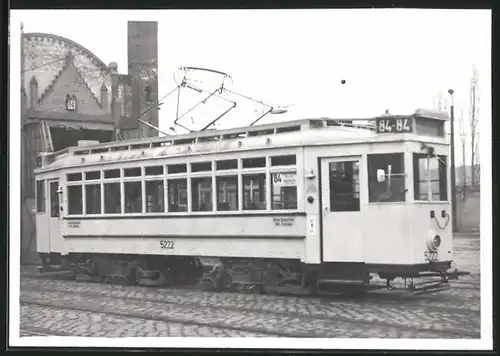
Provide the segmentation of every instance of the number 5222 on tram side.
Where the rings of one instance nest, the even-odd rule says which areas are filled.
[[[56,268],[72,268],[77,278],[154,285],[172,283],[206,283],[215,288],[264,292],[329,293],[358,292],[380,287],[392,289],[401,282],[406,290],[421,293],[440,290],[449,286],[448,280],[466,272],[452,271],[452,218],[450,201],[449,146],[445,131],[447,116],[418,109],[414,114],[403,116],[387,115],[373,119],[377,125],[365,125],[325,118],[301,120],[233,129],[75,147],[42,156],[42,166],[36,170],[37,212],[37,247],[44,271]]]

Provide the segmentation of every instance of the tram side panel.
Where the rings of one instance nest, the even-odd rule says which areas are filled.
[[[64,244],[60,245],[61,253],[94,253],[117,254],[166,255],[191,256],[226,257],[278,258],[305,260],[305,233],[306,218],[304,214],[286,215],[269,215],[264,216],[245,216],[167,217],[150,218],[143,216],[132,218],[125,217],[113,218],[79,219],[78,218],[64,219],[62,229]]]
[[[36,181],[36,247],[38,253],[51,253],[50,244],[49,216],[50,213],[49,206],[47,196],[47,183],[45,179],[40,179]]]

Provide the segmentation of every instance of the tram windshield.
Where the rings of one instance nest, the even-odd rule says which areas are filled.
[[[407,194],[406,177],[403,153],[393,153],[391,154],[376,154],[368,155],[369,202],[403,202],[407,200]],[[426,154],[413,154],[413,177],[414,201],[448,201],[447,178],[447,156],[429,156]]]
[[[369,202],[404,202],[406,199],[405,175],[404,166],[404,153],[393,153],[391,154],[374,154],[368,155],[368,167],[369,189]],[[384,173],[382,179],[380,172]]]
[[[448,201],[447,182],[447,156],[430,156],[423,154],[414,154],[413,158],[414,184],[414,200],[419,201]]]

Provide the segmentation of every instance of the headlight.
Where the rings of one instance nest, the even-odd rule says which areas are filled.
[[[433,239],[433,245],[437,248],[439,248],[441,244],[441,237],[439,235],[435,235]]]
[[[442,242],[440,235],[436,234],[431,234],[427,240],[427,247],[429,251],[436,252],[440,246]]]

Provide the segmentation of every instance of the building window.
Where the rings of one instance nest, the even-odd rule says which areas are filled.
[[[75,215],[82,214],[83,212],[82,190],[82,186],[81,185],[77,185],[75,186],[69,186],[67,187],[68,197],[68,215]]]
[[[58,192],[59,184],[58,182],[51,182],[50,185],[50,199],[51,213],[51,217],[59,217],[60,213],[59,208],[59,196]]]
[[[38,83],[35,77],[36,76],[33,76],[30,82],[30,106],[33,110],[37,105],[38,101]]]
[[[169,212],[187,212],[187,179],[174,179],[168,181],[169,206]]]
[[[192,211],[212,211],[212,177],[204,177],[202,178],[192,178],[191,183],[192,207]]]
[[[280,210],[284,210],[297,209],[297,177],[296,172],[289,172],[285,173],[271,173],[271,181],[272,209]]]
[[[44,180],[40,180],[36,182],[36,188],[37,208],[37,212],[40,213],[45,213],[46,209],[45,187],[45,182]]]
[[[413,154],[414,172],[414,199],[422,201],[448,201],[447,190],[447,156],[441,156],[429,157],[424,154]]]
[[[164,182],[159,180],[157,181],[145,181],[146,187],[146,212],[151,213],[164,212]]]
[[[360,211],[359,186],[359,161],[344,161],[342,162],[329,162],[329,180],[330,202],[330,211],[334,212],[351,211]]]
[[[125,204],[125,213],[142,213],[142,193],[141,182],[124,182]]]
[[[75,95],[71,95],[67,94],[66,97],[66,110],[71,111],[75,111],[77,107],[77,100]]]
[[[392,154],[376,154],[368,155],[368,169],[369,191],[369,202],[402,202],[406,200],[405,174],[404,171],[404,153],[394,153]],[[377,171],[382,169],[385,173],[385,178],[383,182],[379,182],[377,176]]]
[[[243,175],[243,210],[266,210],[266,173],[261,173],[259,174],[247,174]]]
[[[106,214],[117,214],[121,213],[121,200],[120,183],[116,182],[116,183],[104,183],[104,189],[105,205],[104,209]]]
[[[85,185],[86,203],[86,214],[101,214],[101,184],[92,184],[90,185]]]
[[[108,109],[108,91],[107,87],[103,82],[100,89],[100,96],[102,108],[107,109]]]
[[[238,210],[238,176],[222,176],[216,178],[217,192],[217,211],[233,211]]]

